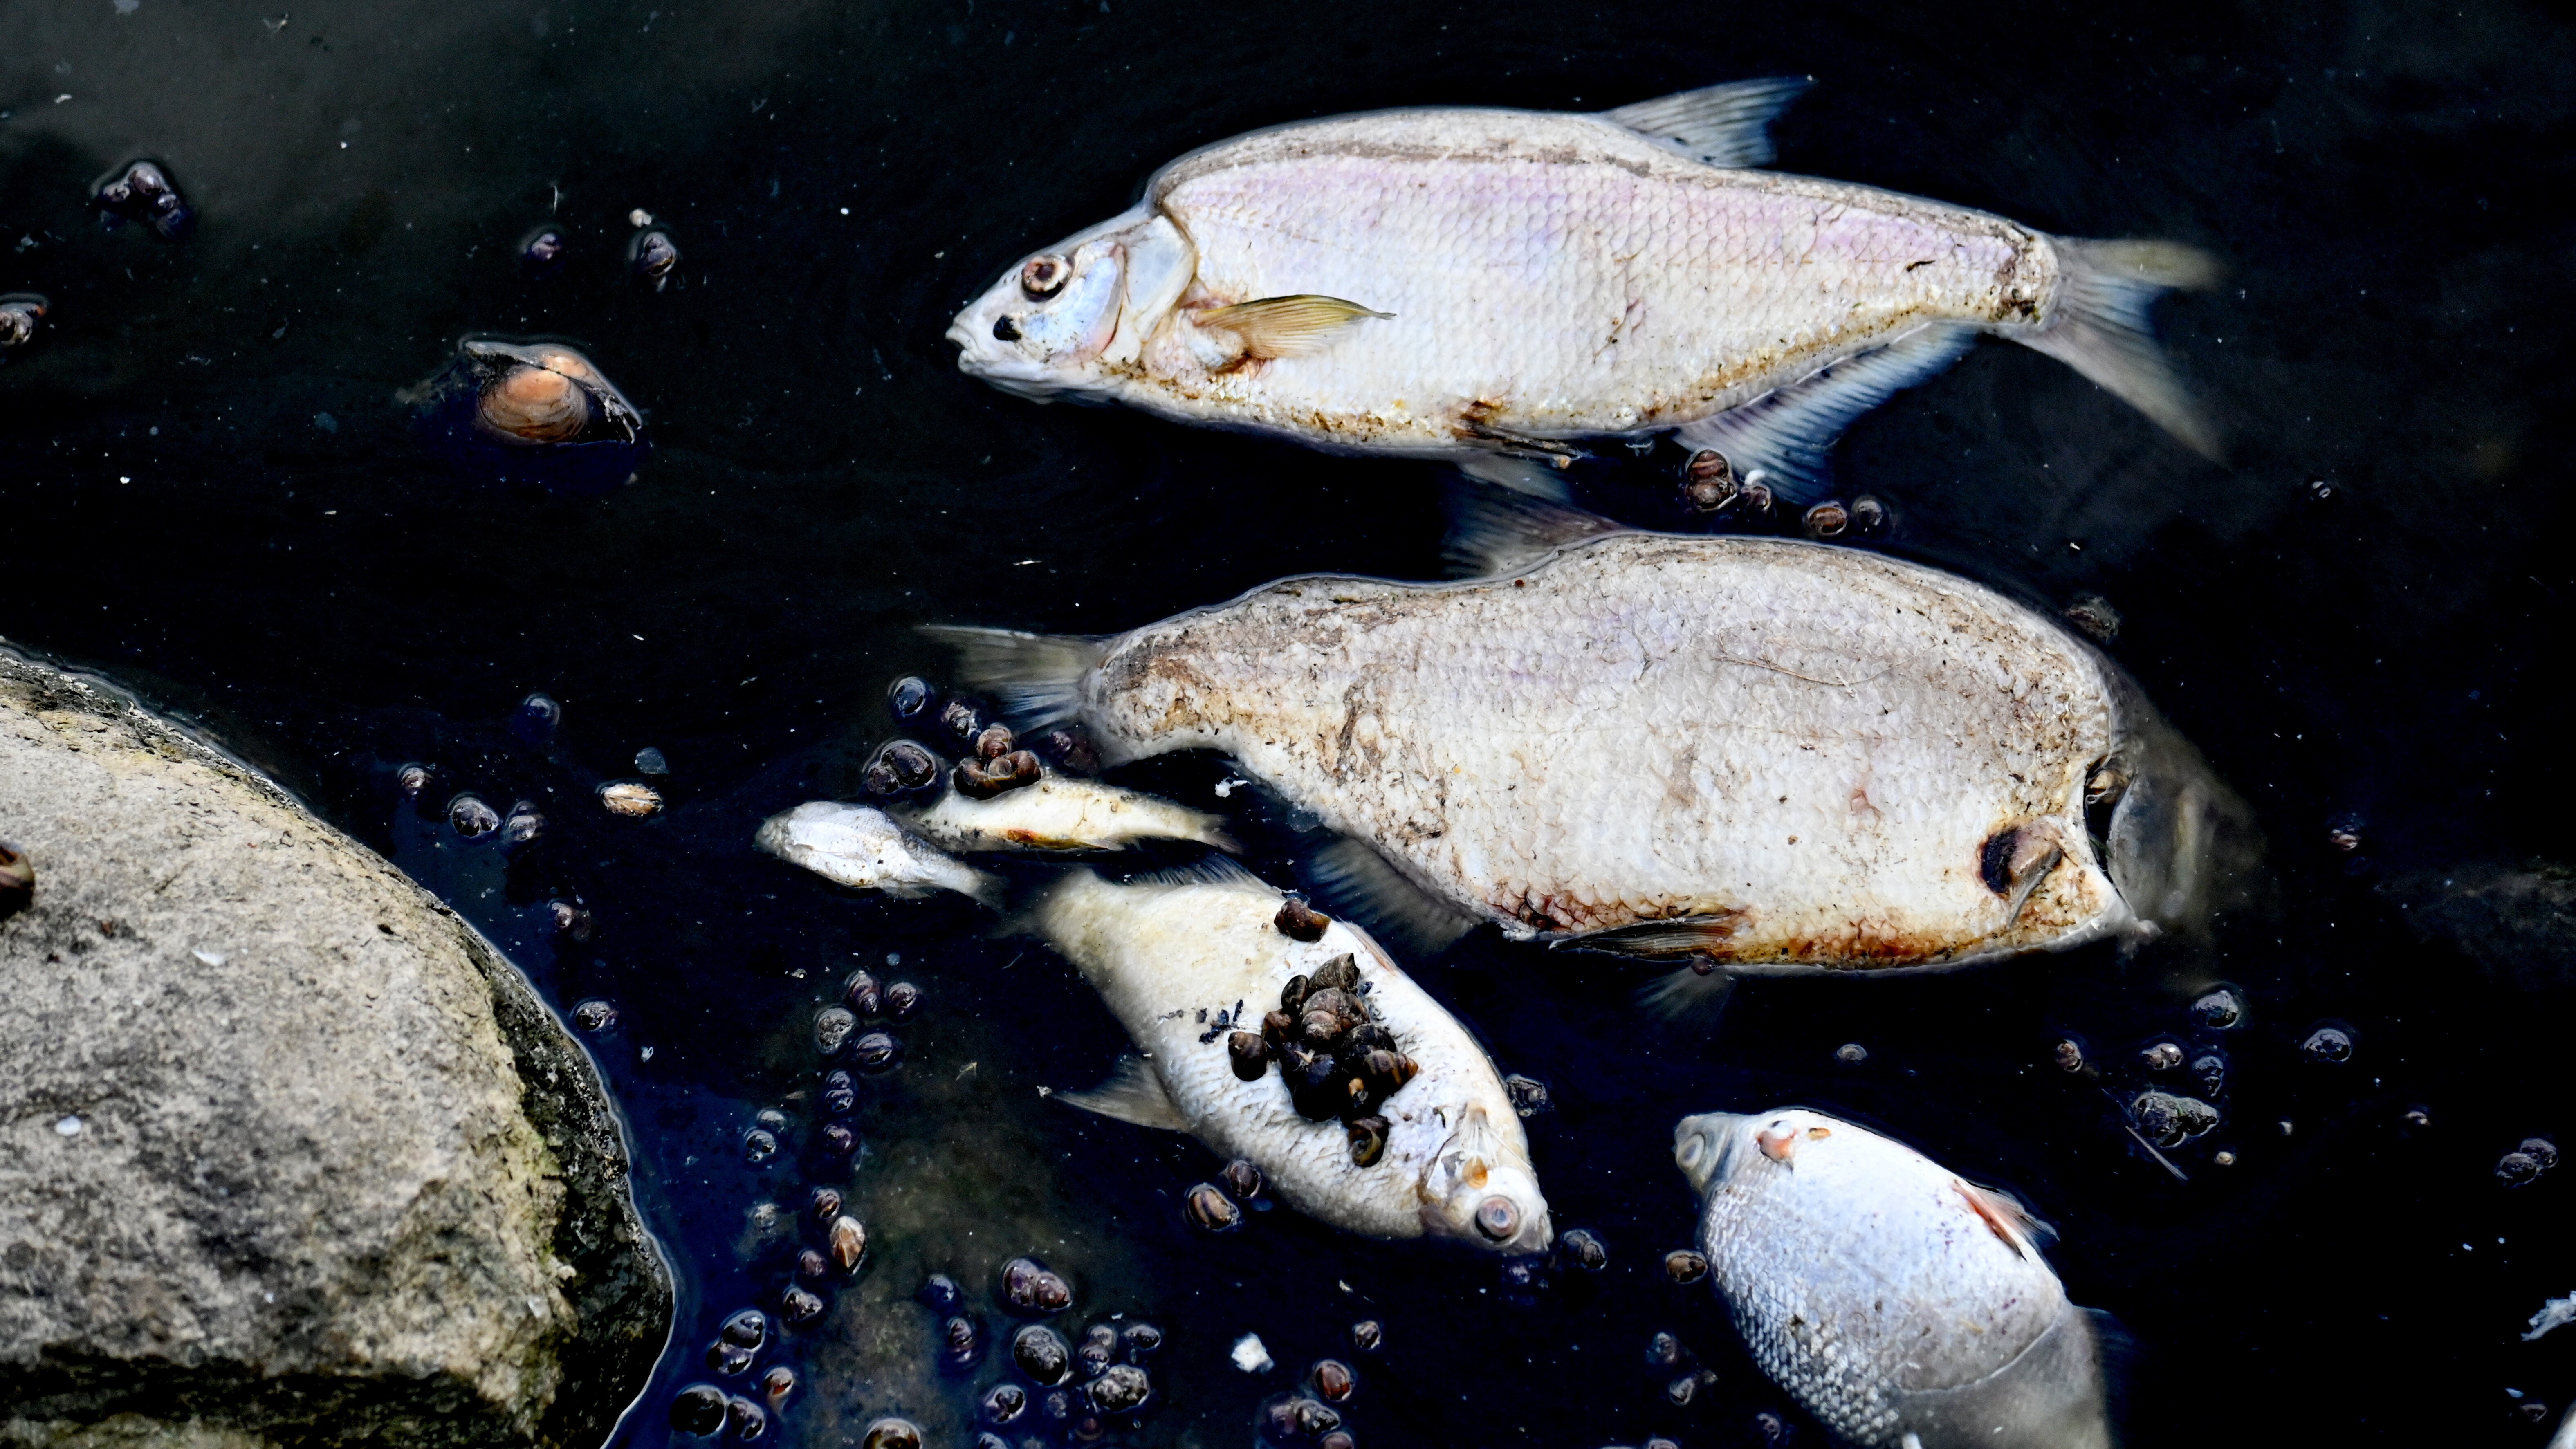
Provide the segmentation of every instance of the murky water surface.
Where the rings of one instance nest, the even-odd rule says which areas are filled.
[[[1243,1444],[1257,1403],[1327,1353],[1360,1366],[1348,1421],[1360,1444],[1758,1444],[1763,1410],[1822,1441],[1736,1349],[1712,1296],[1666,1282],[1659,1259],[1692,1233],[1668,1133],[1684,1112],[1802,1102],[1874,1123],[2022,1196],[2059,1227],[2068,1290],[2126,1325],[2131,1443],[2533,1443],[2576,1390],[2576,1333],[2523,1343],[2523,1318],[2576,1284],[2564,1179],[2500,1188],[2495,1162],[2527,1134],[2574,1134],[2565,945],[2479,962],[2413,928],[2455,880],[2567,858],[2567,493],[2575,49],[2564,13],[2518,4],[1483,6],[677,0],[19,1],[0,9],[0,288],[52,299],[42,338],[0,363],[0,632],[119,676],[270,768],[500,939],[561,1008],[604,999],[617,1021],[589,1037],[632,1120],[646,1204],[685,1285],[674,1345],[620,1440],[652,1446],[724,1317],[788,1284],[811,1186],[837,1185],[871,1231],[868,1268],[758,1361],[796,1369],[781,1441],[836,1446],[898,1410],[955,1444],[1002,1359],[942,1377],[922,1277],[955,1274],[994,1333],[999,1263],[1034,1251],[1073,1283],[1067,1331],[1120,1314],[1167,1330],[1138,1444]],[[2214,973],[2103,948],[1923,980],[1751,982],[1715,1026],[1654,1027],[1630,1004],[1634,970],[1474,938],[1418,975],[1556,1105],[1527,1125],[1558,1224],[1598,1233],[1610,1265],[1511,1294],[1490,1262],[1346,1239],[1281,1211],[1213,1240],[1186,1226],[1180,1197],[1219,1166],[1194,1144],[1083,1116],[1040,1095],[1103,1075],[1123,1040],[1068,966],[961,900],[859,899],[750,852],[765,813],[854,788],[892,676],[945,663],[909,629],[923,620],[1110,632],[1301,570],[1437,574],[1437,472],[1014,400],[960,378],[940,335],[953,309],[1027,249],[1122,207],[1154,163],[1252,126],[1402,102],[1597,108],[1730,77],[1787,72],[1820,82],[1780,128],[1782,166],[1985,206],[2064,234],[2175,236],[2228,258],[2228,287],[2167,307],[2174,348],[2237,438],[2232,467],[2204,466],[2056,363],[2000,344],[1859,424],[1840,454],[1845,486],[1893,503],[1892,548],[2054,606],[2098,591],[2126,618],[2113,652],[2262,814],[2276,898],[2231,923],[2217,969],[2251,1000],[2246,1026],[2195,1036],[2188,1006]],[[424,453],[397,399],[473,332],[576,341],[649,417],[656,448],[635,484],[594,498],[466,483]],[[2105,1087],[2050,1064],[2070,1031],[2123,1083],[2159,1032],[2227,1054],[2222,1127],[2159,1166],[2131,1145]],[[922,987],[893,1071],[859,1079],[855,1161],[823,1143],[811,1019],[856,967]],[[198,211],[186,241],[101,230],[83,205],[95,178],[140,155],[159,159]],[[395,769],[431,763],[433,807],[459,789],[542,808],[550,838],[515,864],[402,801]],[[649,745],[668,757],[667,812],[630,822],[592,802]],[[1632,522],[1675,522],[1667,473],[1609,474],[1586,497]],[[683,256],[658,293],[624,271],[640,208]],[[1644,1349],[1674,1332],[1714,1375],[1680,1406]],[[1208,805],[1219,763],[1177,759],[1124,778]],[[531,690],[562,701],[561,731],[533,745],[507,727]],[[528,279],[516,248],[541,223],[569,243],[559,275]],[[593,913],[587,946],[557,942],[552,899]],[[2355,1041],[2340,1064],[2299,1051],[2328,1019]],[[1254,1377],[1227,1360],[1250,1331],[1280,1366]],[[769,1161],[743,1149],[765,1109],[786,1119]],[[1358,1318],[1384,1322],[1380,1354],[1349,1352]]]

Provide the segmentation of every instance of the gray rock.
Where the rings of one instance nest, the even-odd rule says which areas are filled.
[[[0,919],[0,1445],[248,1448],[277,1444],[597,1445],[646,1380],[669,1329],[671,1280],[630,1201],[622,1129],[590,1063],[505,957],[391,865],[312,816],[276,786],[104,686],[0,652],[0,835],[24,850],[38,873],[31,905]]]

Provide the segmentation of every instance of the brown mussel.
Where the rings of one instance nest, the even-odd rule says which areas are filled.
[[[1309,1372],[1308,1381],[1317,1397],[1329,1403],[1342,1403],[1348,1401],[1356,1391],[1356,1375],[1349,1365],[1335,1359],[1325,1359],[1317,1362]]]
[[[1011,790],[1036,783],[1042,776],[1042,766],[1033,752],[1015,749],[989,759],[972,758],[961,761],[953,772],[952,781],[960,793],[974,799],[989,799]]]
[[[597,793],[602,806],[611,813],[630,820],[648,818],[662,811],[664,802],[659,793],[641,781],[617,781],[599,786]]]
[[[797,1385],[797,1379],[793,1370],[783,1365],[771,1367],[761,1378],[760,1385],[771,1405],[776,1406],[791,1394]]]
[[[853,1216],[843,1215],[836,1218],[826,1233],[832,1261],[844,1273],[855,1272],[864,1256],[867,1239],[863,1225]]]
[[[468,337],[439,374],[400,396],[418,407],[423,435],[459,469],[503,483],[529,483],[564,492],[600,493],[631,479],[647,448],[641,415],[578,349],[554,342],[521,343]]]

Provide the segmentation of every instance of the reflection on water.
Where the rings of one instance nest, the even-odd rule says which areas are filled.
[[[685,1287],[671,1354],[625,1437],[660,1445],[672,1395],[702,1380],[764,1405],[770,1367],[797,1377],[771,1414],[784,1443],[851,1443],[892,1412],[955,1444],[1008,1356],[1001,1265],[1032,1254],[1068,1280],[1067,1344],[1096,1322],[1160,1327],[1140,1443],[1242,1443],[1258,1406],[1326,1357],[1357,1366],[1345,1417],[1358,1442],[1749,1444],[1797,1414],[1743,1361],[1707,1290],[1666,1276],[1692,1216],[1668,1143],[1681,1114],[1799,1102],[1880,1127],[2023,1197],[2058,1226],[2069,1294],[2127,1327],[2132,1439],[2539,1440],[2522,1409],[2576,1399],[2576,1338],[2518,1336],[2571,1273],[2555,1173],[2497,1182],[2523,1141],[2576,1129],[2556,1049],[2565,1002],[2558,891],[2563,554],[2564,308],[2569,35],[2536,12],[2498,7],[1766,8],[1677,26],[1669,8],[1303,6],[1292,14],[1108,4],[398,3],[269,14],[146,1],[0,10],[0,291],[48,301],[33,338],[0,352],[0,629],[188,709],[491,930],[560,1008],[613,1007],[589,1037],[631,1116],[645,1191]],[[2261,816],[2279,889],[2205,957],[2099,948],[1920,981],[1750,981],[1716,1023],[1650,1026],[1623,965],[1470,941],[1415,974],[1555,1105],[1526,1124],[1557,1221],[1595,1236],[1606,1265],[1509,1285],[1488,1262],[1342,1238],[1281,1210],[1214,1237],[1188,1226],[1183,1195],[1221,1167],[1193,1143],[1079,1115],[1039,1093],[1097,1082],[1124,1040],[1068,967],[961,898],[860,899],[753,852],[753,826],[799,800],[857,795],[894,676],[945,670],[915,622],[1114,631],[1298,570],[1438,574],[1435,474],[1007,398],[957,376],[941,334],[955,308],[1029,247],[1117,209],[1156,162],[1256,124],[1419,101],[1601,107],[1731,76],[1815,74],[1780,133],[1782,166],[1985,206],[2064,234],[2175,236],[2228,258],[2228,286],[2166,307],[2177,353],[2233,432],[2232,465],[2207,466],[2047,359],[1994,345],[1860,424],[1839,454],[1845,488],[1883,502],[1886,546],[2059,608],[2097,594],[2121,620],[2111,651]],[[458,481],[396,400],[471,336],[571,338],[649,422],[656,448],[635,484],[592,497]],[[921,990],[889,1071],[857,1072],[836,1114],[813,1026],[860,968]],[[196,213],[181,240],[98,227],[98,179],[149,156]],[[826,1306],[725,1378],[705,1358],[726,1317],[805,1283]],[[1587,502],[1656,527],[1690,519],[1664,461],[1585,479]],[[800,1277],[817,1185],[840,1190],[868,1236],[857,1276]],[[1003,1350],[943,1375],[943,1313],[914,1299],[941,1272]],[[1184,758],[1115,778],[1241,817],[1219,762]],[[638,820],[601,808],[608,781],[648,783],[665,808]],[[512,731],[533,691],[562,702],[559,730]],[[479,841],[446,823],[460,793],[495,817]],[[634,271],[654,227],[679,251],[658,278]],[[534,842],[502,848],[519,801],[544,818]],[[2473,956],[2417,935],[2419,913],[2471,938]],[[1233,1355],[1250,1332],[1277,1366],[1247,1375]]]

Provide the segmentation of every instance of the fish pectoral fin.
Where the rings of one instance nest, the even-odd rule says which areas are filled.
[[[1052,1093],[1054,1099],[1093,1113],[1143,1127],[1179,1131],[1189,1130],[1187,1121],[1152,1068],[1138,1056],[1130,1055],[1121,1057],[1110,1077],[1092,1090]]]
[[[1298,862],[1299,874],[1312,888],[1315,899],[1330,913],[1357,921],[1364,929],[1405,956],[1435,955],[1472,930],[1477,921],[1447,902],[1434,898],[1366,845],[1344,837],[1304,854]]]
[[[2017,918],[2033,892],[2066,857],[2065,841],[2054,825],[2045,820],[2034,820],[2007,827],[1990,835],[1980,847],[1979,870],[1984,885],[2007,902],[2006,926]]]
[[[1692,916],[1646,922],[1571,937],[1557,943],[1565,948],[1648,958],[1701,957],[1716,960],[1749,914],[1742,910],[1725,910]]]
[[[1838,436],[1859,416],[1878,407],[1898,391],[1924,383],[1953,364],[1975,338],[1972,329],[1953,323],[1924,323],[1881,346],[1831,363],[1743,405],[1675,429],[1674,439],[1688,450],[1713,449],[1723,456],[1738,479],[1767,483],[1781,499],[1803,505],[1820,497],[1831,475],[1827,455]]]
[[[1557,549],[1592,538],[1631,531],[1623,524],[1519,490],[1506,492],[1459,482],[1446,491],[1444,502],[1450,525],[1442,544],[1442,556],[1458,577],[1498,577],[1518,572]],[[1486,475],[1461,465],[1470,477],[1485,479]]]
[[[2054,1238],[2057,1234],[2051,1226],[2033,1215],[2009,1193],[1954,1178],[1953,1186],[1968,1207],[1994,1235],[2025,1258],[2037,1257],[2037,1244]]]
[[[1392,320],[1394,315],[1341,299],[1311,293],[1259,299],[1198,311],[1191,320],[1199,329],[1229,332],[1242,341],[1245,357],[1271,359],[1303,355],[1322,349],[1342,330],[1364,319]]]
[[[1560,469],[1592,455],[1583,448],[1562,439],[1544,437],[1510,428],[1494,421],[1492,416],[1501,409],[1479,402],[1464,410],[1456,426],[1460,441],[1508,457],[1530,459]]]
[[[1605,119],[1716,167],[1739,168],[1768,165],[1775,153],[1767,128],[1783,109],[1814,83],[1808,77],[1772,77],[1715,85],[1627,105],[1599,113]]]

